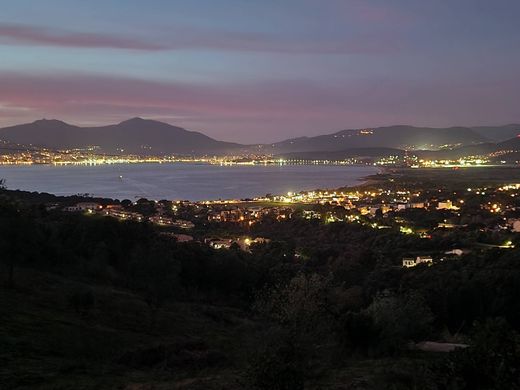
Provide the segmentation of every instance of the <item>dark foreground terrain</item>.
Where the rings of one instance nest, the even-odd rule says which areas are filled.
[[[152,224],[120,221],[107,217],[67,213],[46,207],[40,195],[2,190],[0,205],[0,389],[288,389],[520,389],[520,248],[516,235],[507,249],[492,247],[474,251],[460,258],[406,269],[401,266],[402,257],[418,251],[432,251],[451,247],[466,232],[441,232],[427,240],[390,229],[374,229],[358,223],[341,222],[327,223],[295,217],[282,221],[267,219],[255,225],[252,232],[271,240],[245,251],[235,246],[217,251],[198,241],[179,243]],[[461,348],[441,353],[447,343],[459,344]],[[424,349],[424,341],[440,342]]]

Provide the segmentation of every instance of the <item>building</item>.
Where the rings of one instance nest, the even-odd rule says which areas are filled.
[[[381,208],[378,206],[374,206],[369,208],[369,213],[371,216],[375,216],[377,213]]]
[[[510,226],[512,231],[515,232],[520,232],[520,219],[510,219],[508,222],[509,226]]]
[[[416,264],[426,263],[430,265],[433,264],[433,258],[430,256],[418,256],[416,259]]]
[[[233,241],[229,239],[225,239],[213,238],[211,239],[205,239],[205,243],[206,243],[211,247],[214,249],[229,249],[233,243]]]
[[[178,220],[173,221],[171,225],[177,227],[184,229],[191,229],[195,227],[194,223],[190,221],[178,219]]]
[[[303,210],[303,212],[302,214],[305,219],[321,219],[321,213],[318,212],[313,210]]]
[[[451,210],[454,208],[453,204],[451,200],[446,200],[448,201],[439,202],[437,208],[439,210]]]
[[[429,265],[433,264],[433,260],[431,256],[418,256],[414,259],[415,258],[403,258],[402,261],[402,266],[407,268],[414,267],[419,264],[421,264],[425,263]]]
[[[442,222],[438,223],[438,228],[451,229],[455,228],[456,227],[455,224],[447,222]]]
[[[446,251],[445,254],[450,255],[457,256],[461,256],[469,252],[462,249],[460,249],[456,248],[458,249],[453,249],[449,251]]]
[[[269,239],[261,237],[258,237],[254,239],[252,239],[248,237],[244,237],[236,240],[236,242],[243,251],[249,251],[251,245],[256,244],[260,244],[269,243],[270,241]]]
[[[101,209],[103,207],[99,204],[94,202],[82,202],[75,205],[82,211],[87,211],[91,210],[93,211]]]
[[[244,220],[242,212],[240,209],[233,209],[231,210],[225,210],[221,211],[220,216],[222,222],[239,222]]]
[[[82,202],[78,203],[74,206],[70,206],[65,208],[65,211],[72,212],[93,212],[102,209],[102,207],[100,204],[93,202]]]
[[[151,217],[150,216],[149,221],[152,223],[163,226],[173,226],[174,223],[172,219],[168,217],[165,217],[161,215],[156,215]]]
[[[115,218],[122,220],[131,220],[140,222],[144,220],[144,218],[142,214],[135,212],[126,211],[123,209],[119,207],[114,207],[112,208],[108,208],[103,211],[103,215]]]

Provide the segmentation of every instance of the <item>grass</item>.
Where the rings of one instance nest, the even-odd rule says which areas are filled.
[[[245,389],[242,376],[249,354],[261,345],[267,324],[248,317],[248,313],[232,307],[194,303],[176,303],[166,306],[160,311],[155,328],[150,331],[148,307],[141,298],[128,291],[97,285],[87,285],[94,291],[95,305],[88,315],[78,314],[69,303],[70,292],[88,287],[83,281],[30,269],[17,269],[16,286],[12,291],[0,286],[0,389],[174,389]],[[432,355],[412,353],[399,358],[383,359],[352,358],[342,361],[321,362],[318,375],[309,380],[307,389],[373,389],[378,379],[388,374],[397,375],[402,367],[409,372]]]
[[[184,303],[175,304],[164,308],[158,316],[156,328],[150,332],[148,317],[148,307],[140,298],[128,292],[99,286],[93,288],[96,299],[95,307],[88,316],[77,314],[68,303],[69,292],[84,286],[79,282],[32,270],[19,270],[16,279],[17,287],[11,291],[2,287],[0,309],[0,388],[76,389],[107,388],[125,388],[129,383],[167,385],[187,383],[189,388],[197,388],[197,383],[205,378],[218,376],[219,382],[233,388],[241,368],[233,362],[244,362],[244,357],[240,355],[249,341],[243,339],[255,333],[255,324],[245,319],[243,313],[233,308]],[[154,365],[129,366],[121,362],[121,358],[127,354],[153,349],[159,346],[166,346],[173,349],[178,362],[167,368]],[[206,366],[207,361],[203,359],[197,360],[197,353],[204,357],[210,351],[218,360]],[[190,344],[198,345],[196,352],[190,349]]]

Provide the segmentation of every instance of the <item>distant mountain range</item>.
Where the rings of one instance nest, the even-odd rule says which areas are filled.
[[[440,160],[445,159],[455,159],[464,158],[470,156],[487,156],[490,161],[494,162],[505,161],[508,163],[515,163],[520,160],[520,137],[517,136],[508,140],[502,142],[494,143],[489,142],[446,149],[434,150],[416,150],[409,153],[419,157],[419,158]],[[351,148],[343,150],[331,151],[318,151],[296,152],[282,153],[274,156],[280,158],[298,160],[324,160],[339,161],[351,158],[362,159],[369,159],[392,156],[397,156],[402,157],[408,152],[404,149],[377,147],[371,148]]]
[[[473,128],[465,127],[437,128],[417,127],[400,125],[395,126],[366,129],[344,130],[331,134],[312,137],[300,137],[264,146],[264,151],[274,154],[297,152],[338,151],[355,148],[393,148],[407,150],[433,150],[485,143],[494,143],[506,140],[520,134],[520,125],[511,125],[492,127],[477,127]]]
[[[157,121],[134,118],[117,124],[99,127],[82,127],[74,126],[58,120],[39,120],[29,124],[24,124],[0,129],[0,139],[14,143],[56,149],[64,149],[83,148],[91,146],[98,146],[101,151],[108,153],[157,154],[169,154],[173,153],[198,155],[202,154],[225,153],[240,149],[242,145],[226,142],[218,141],[201,133],[188,130]]]
[[[361,153],[369,156],[390,154],[405,150],[432,150],[439,154],[467,153],[479,150],[495,150],[497,143],[502,147],[509,147],[517,142],[516,136],[520,133],[520,125],[514,124],[503,126],[435,128],[407,126],[403,125],[377,128],[344,130],[331,134],[312,137],[299,137],[271,144],[249,145],[219,141],[198,132],[191,131],[158,121],[135,118],[117,124],[98,127],[82,127],[74,126],[58,120],[39,120],[32,123],[8,127],[0,129],[0,140],[7,142],[61,150],[97,146],[104,153],[157,154],[177,154],[194,155],[257,152],[276,155],[301,156],[332,155],[352,157]]]

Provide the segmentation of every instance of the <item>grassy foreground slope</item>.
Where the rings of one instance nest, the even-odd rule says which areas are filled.
[[[199,304],[174,303],[166,306],[158,313],[154,329],[150,330],[148,308],[141,298],[130,292],[100,285],[95,286],[37,270],[24,269],[18,272],[16,289],[1,289],[2,299],[0,305],[0,382],[3,388],[131,388],[135,384],[175,384],[182,388],[217,388],[224,385],[227,389],[236,387],[238,363],[243,361],[244,347],[256,331],[255,324],[245,318],[242,312],[232,308]],[[95,302],[87,312],[75,308],[70,295],[88,288],[95,297]]]
[[[398,229],[375,229],[362,224],[343,222],[328,223],[295,216],[286,220],[262,219],[249,233],[272,239],[245,252],[236,247],[218,251],[198,242],[180,243],[160,233],[159,228],[148,223],[124,222],[101,216],[88,216],[48,209],[16,192],[2,191],[0,199],[0,389],[247,389],[270,390],[346,389],[426,389],[439,390],[520,389],[520,237],[511,237],[513,247],[475,250],[459,259],[406,269],[400,266],[401,258],[414,251],[441,252],[464,240],[493,238],[496,232],[484,233],[477,229],[476,238],[466,231],[439,231],[428,240],[400,233]],[[446,354],[420,352],[416,345],[424,341],[465,343],[469,348]],[[240,231],[240,226],[232,226],[229,231]]]

